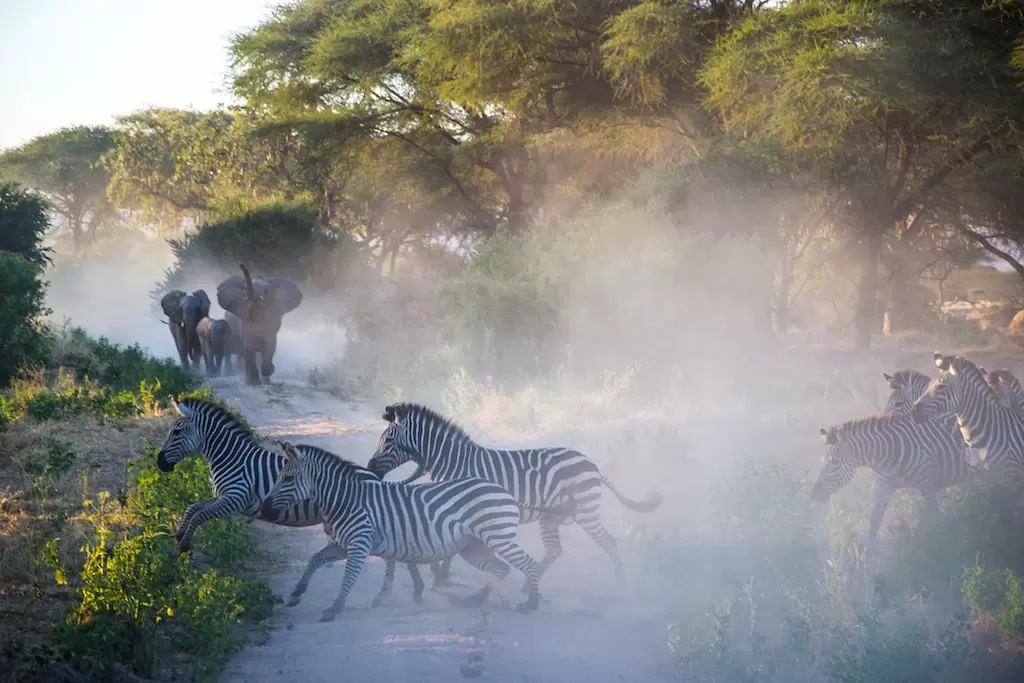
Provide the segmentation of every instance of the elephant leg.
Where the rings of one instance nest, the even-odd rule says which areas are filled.
[[[184,328],[180,325],[172,323],[170,329],[179,357],[180,363],[184,369],[188,369],[189,364],[187,340]]]
[[[273,363],[273,359],[276,349],[276,335],[270,339],[266,340],[262,353],[261,364],[261,374],[268,381],[275,371],[275,367]]]
[[[246,373],[246,380],[248,384],[257,385],[261,383],[259,369],[256,363],[255,355],[255,351],[247,348],[244,352],[244,358]]]

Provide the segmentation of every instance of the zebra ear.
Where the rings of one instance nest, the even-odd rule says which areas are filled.
[[[888,374],[888,373],[883,372],[883,376],[886,381],[891,383],[894,379],[894,377],[893,376]]]
[[[169,398],[170,403],[181,416],[186,417],[190,415],[192,411],[188,407],[178,403],[172,395]]]
[[[396,412],[396,404],[388,404],[385,408],[384,412],[382,416],[385,421],[393,423],[397,417]]]

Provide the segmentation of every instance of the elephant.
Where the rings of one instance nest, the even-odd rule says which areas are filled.
[[[206,318],[201,320],[197,326],[197,331],[200,342],[207,375],[219,376],[223,362],[226,374],[233,375],[232,354],[238,354],[237,345],[234,334],[227,320]]]
[[[164,295],[161,300],[161,307],[168,319],[168,324],[177,349],[182,367],[189,370],[190,362],[193,369],[198,369],[201,352],[201,346],[197,332],[198,323],[204,318],[208,317],[211,304],[209,297],[204,290],[199,289],[189,294],[181,290],[172,290]]]
[[[225,316],[230,325],[240,339],[246,372],[246,379],[249,384],[259,384],[263,381],[268,382],[275,370],[273,359],[276,350],[277,336],[284,315],[298,307],[304,296],[295,281],[285,277],[251,277],[244,263],[241,267],[243,275],[229,277],[218,285],[217,298],[219,305],[230,314]],[[260,366],[256,364],[256,353],[261,355]]]

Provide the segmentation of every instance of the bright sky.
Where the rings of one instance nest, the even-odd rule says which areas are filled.
[[[0,150],[22,144],[34,137],[71,124],[112,124],[113,117],[152,106],[207,109],[229,100],[225,81],[228,65],[228,46],[231,35],[260,23],[281,0],[0,0]]]

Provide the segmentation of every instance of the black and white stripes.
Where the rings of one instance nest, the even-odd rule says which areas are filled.
[[[537,570],[541,575],[562,553],[558,528],[562,520],[528,508],[558,507],[570,503],[576,508],[576,522],[606,551],[613,563],[617,581],[622,582],[624,575],[615,540],[601,524],[599,512],[602,483],[631,510],[648,513],[661,503],[661,495],[655,494],[642,501],[634,501],[624,496],[601,473],[593,462],[577,451],[567,448],[549,448],[518,450],[498,450],[481,447],[462,429],[448,419],[421,405],[404,403],[386,406],[384,417],[390,423],[382,435],[376,452],[366,467],[379,477],[410,460],[417,464],[417,475],[425,471],[435,481],[449,481],[466,477],[476,477],[498,484],[511,493],[523,508],[522,522],[539,521],[546,553]]]
[[[533,611],[539,604],[537,564],[516,542],[521,506],[503,487],[480,479],[464,478],[449,482],[414,485],[379,481],[371,472],[320,448],[303,445],[290,447],[291,458],[263,504],[263,515],[273,520],[279,509],[288,509],[298,501],[310,498],[319,506],[330,525],[332,542],[311,558],[288,604],[297,604],[315,570],[327,560],[347,558],[345,574],[338,598],[323,614],[322,621],[329,621],[343,608],[368,556],[380,556],[389,562],[430,563],[459,554],[470,564],[503,578],[510,570],[501,560],[521,570],[527,577],[530,595],[519,611]],[[388,575],[379,599],[391,589]]]

